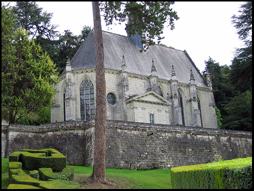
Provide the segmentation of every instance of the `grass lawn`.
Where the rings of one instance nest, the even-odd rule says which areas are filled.
[[[106,178],[111,181],[126,188],[137,189],[172,189],[171,180],[171,176],[170,169],[165,169],[147,170],[143,171],[139,170],[117,169],[106,169]],[[86,176],[91,176],[92,174],[92,167],[76,166],[74,166],[75,177]]]
[[[1,167],[2,171],[1,186],[2,189],[6,189],[8,187],[9,183],[8,168],[9,159],[7,158],[2,158],[2,159],[1,163],[2,161]]]
[[[172,189],[171,180],[171,176],[170,169],[164,169],[150,170],[142,171],[138,170],[116,169],[106,169],[106,178],[111,181],[125,188],[138,189]],[[92,175],[92,171],[93,171],[92,167],[77,166],[73,166],[74,168],[74,176],[77,178],[84,179],[84,180]],[[2,158],[2,182],[1,186],[2,190],[7,188],[9,183],[8,170],[8,165],[9,159],[7,158]],[[85,180],[82,184],[86,184]]]

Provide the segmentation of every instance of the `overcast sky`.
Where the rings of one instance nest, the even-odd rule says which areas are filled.
[[[179,20],[175,21],[175,29],[170,31],[170,27],[165,27],[164,30],[163,36],[165,36],[161,43],[175,48],[181,50],[186,50],[194,62],[201,72],[205,69],[205,65],[204,61],[209,59],[209,56],[221,65],[230,65],[235,53],[235,49],[243,46],[243,42],[239,40],[236,29],[231,22],[231,18],[233,14],[238,15],[239,8],[245,2],[239,2],[235,1],[231,2],[227,1],[223,2],[218,1],[214,2],[182,2],[176,2],[172,7],[177,13],[180,18]],[[63,2],[53,2],[49,1],[45,2],[36,2],[43,10],[53,14],[53,17],[51,21],[52,24],[58,25],[57,29],[62,35],[64,30],[68,29],[76,35],[79,35],[84,25],[93,27],[92,3],[87,1],[83,2],[79,1]],[[102,30],[108,31],[126,36],[126,33],[124,24],[118,25],[105,26],[105,25],[102,17]]]

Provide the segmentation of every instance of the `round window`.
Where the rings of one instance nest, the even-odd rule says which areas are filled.
[[[113,93],[109,93],[107,96],[107,100],[110,105],[115,105],[116,101],[116,98],[114,94]]]

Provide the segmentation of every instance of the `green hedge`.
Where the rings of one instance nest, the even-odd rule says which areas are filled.
[[[35,186],[34,186],[22,184],[9,184],[7,188],[8,189],[43,189]]]
[[[24,152],[18,151],[14,152],[9,155],[9,162],[21,162],[21,154]]]
[[[34,186],[39,187],[40,183],[38,179],[33,178],[27,174],[21,169],[10,169],[10,182],[13,184],[23,184],[30,185]]]
[[[54,173],[51,168],[39,168],[39,174],[40,180],[42,180],[46,181],[50,179],[56,179],[72,181],[74,180],[74,168],[73,166],[69,166],[65,168],[64,168],[62,172],[56,172]]]
[[[176,167],[171,169],[171,181],[173,189],[230,189],[234,188],[243,189],[252,189],[252,157],[247,158],[242,158],[211,163],[195,165],[187,166]]]
[[[11,184],[6,189],[31,189],[35,188],[48,189],[79,189],[80,187],[79,183],[74,181],[74,168],[71,166],[66,167],[66,157],[56,150],[51,148],[49,149],[36,150],[32,149],[23,149],[19,151],[12,153],[9,157],[9,176]]]
[[[10,170],[11,174],[11,184],[15,184],[13,185],[9,185],[8,189],[16,189],[25,188],[25,185],[27,185],[27,189],[29,188],[36,187],[44,189],[79,189],[80,187],[79,183],[74,181],[60,180],[56,180],[48,179],[48,181],[43,181],[33,178],[27,174],[21,169],[12,169]]]
[[[9,155],[9,161],[12,162],[22,162],[22,165],[24,169],[29,170],[37,170],[40,168],[51,168],[55,172],[60,172],[65,168],[66,164],[66,157],[62,154],[56,150],[51,148],[47,148],[49,149],[34,150],[36,149],[23,149],[20,151],[13,152],[13,153]]]

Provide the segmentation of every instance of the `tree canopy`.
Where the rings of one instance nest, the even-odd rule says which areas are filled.
[[[57,30],[57,25],[51,24],[51,20],[53,16],[53,13],[48,13],[41,8],[33,1],[17,1],[15,6],[11,7],[15,15],[16,15],[15,20],[16,26],[17,28],[20,24],[24,29],[28,30],[29,38],[34,39],[36,44],[40,45],[43,51],[46,51],[54,63],[56,64],[57,70],[61,73],[64,69],[68,58],[72,58],[84,40],[92,29],[84,24],[83,28],[80,35],[75,35],[69,30],[65,30],[63,34],[60,34]]]
[[[35,1],[17,1],[15,6],[11,8],[16,16],[16,23],[18,23],[22,25],[25,30],[29,31],[27,35],[31,35],[32,39],[34,39],[38,36],[42,37],[40,38],[45,38],[53,40],[56,36],[57,31],[56,30],[57,26],[50,23],[51,19],[53,15],[52,13],[47,13],[45,10],[43,13],[42,8],[39,8]]]
[[[235,58],[233,60],[231,66],[221,66],[212,59],[210,57],[208,61],[205,61],[206,65],[206,69],[203,73],[204,77],[206,77],[207,68],[211,74],[212,78],[212,83],[214,96],[217,108],[217,117],[222,119],[222,122],[220,128],[225,129],[237,130],[252,131],[252,2],[245,2],[241,7],[239,11],[240,15],[237,16],[235,15],[232,16],[232,22],[237,30],[240,39],[244,41],[245,47],[237,49]]]
[[[241,5],[241,7],[239,11],[237,11],[241,14],[237,16],[235,15],[232,16],[232,22],[237,30],[240,39],[244,41],[245,45],[246,46],[242,48],[238,48],[236,52],[236,56],[233,61],[231,68],[232,69],[230,75],[229,75],[231,83],[235,88],[240,89],[242,90],[240,91],[245,91],[252,88],[252,0]]]
[[[16,123],[23,117],[33,112],[37,112],[41,108],[49,105],[51,102],[55,92],[55,88],[52,87],[52,84],[56,83],[58,74],[53,63],[48,54],[43,51],[40,46],[35,44],[34,40],[28,40],[28,32],[20,26],[16,29],[15,22],[15,17],[11,9],[4,6],[1,7],[2,15],[2,71],[1,96],[2,100],[1,104],[2,108],[2,118],[12,123]]]
[[[92,29],[91,27],[84,25],[80,35],[75,35],[69,30],[65,30],[63,35],[60,35],[59,37],[58,54],[56,55],[57,57],[57,63],[58,71],[61,72],[65,69],[66,63],[68,58],[70,58],[71,59],[75,54],[88,35]]]
[[[157,39],[159,41],[165,37],[160,36],[163,32],[164,27],[164,23],[168,22],[168,27],[169,25],[172,31],[175,28],[174,21],[179,19],[178,15],[175,10],[174,12],[171,7],[174,3],[173,1],[138,1],[140,2],[132,1],[107,1],[105,2],[100,2],[100,9],[103,13],[104,18],[106,25],[110,25],[115,23],[120,24],[123,22],[128,21],[125,28],[128,32],[129,37],[133,35],[138,34],[142,35],[142,42],[144,45],[144,50],[147,50],[149,46],[155,44],[154,40]]]

